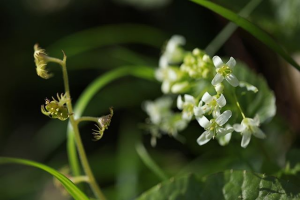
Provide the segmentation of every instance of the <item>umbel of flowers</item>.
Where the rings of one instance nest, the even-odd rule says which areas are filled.
[[[204,130],[197,139],[198,145],[204,145],[212,139],[217,139],[221,145],[228,144],[234,131],[242,136],[241,146],[245,148],[249,143],[252,135],[262,139],[266,137],[263,131],[259,128],[260,122],[258,114],[255,118],[246,117],[240,105],[235,92],[235,87],[244,87],[245,82],[240,82],[234,72],[234,68],[236,64],[236,60],[232,57],[225,63],[218,55],[212,58],[203,51],[197,48],[190,52],[183,49],[182,47],[185,43],[185,38],[176,34],[169,40],[159,61],[159,67],[156,71],[155,75],[156,79],[162,83],[161,89],[164,94],[162,97],[154,101],[147,101],[144,105],[144,109],[150,117],[147,122],[147,126],[152,136],[152,145],[156,145],[156,138],[160,138],[162,134],[167,134],[176,138],[180,138],[178,132],[183,130],[188,126],[189,122],[195,119]],[[176,106],[180,112],[175,112],[172,110],[174,95],[177,96]],[[231,100],[229,106],[226,100],[228,94],[234,97],[234,101]],[[248,88],[257,88],[247,83]],[[235,121],[240,118],[243,121]],[[213,87],[213,91],[208,89]],[[231,120],[232,116],[236,116]]]

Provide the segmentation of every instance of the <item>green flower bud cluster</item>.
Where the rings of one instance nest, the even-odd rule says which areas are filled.
[[[181,70],[185,72],[187,72],[190,77],[195,79],[202,78],[208,78],[212,76],[212,71],[214,67],[213,68],[213,63],[210,57],[203,51],[200,51],[202,50],[196,48],[196,49],[193,50],[192,53],[188,53],[184,58],[183,63],[180,67]]]

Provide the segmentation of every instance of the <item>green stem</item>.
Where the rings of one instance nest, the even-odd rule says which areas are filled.
[[[206,48],[205,51],[208,55],[215,55],[215,54],[220,48],[228,39],[233,33],[237,28],[238,26],[232,22],[229,22],[222,30],[209,44]],[[239,13],[239,15],[243,17],[248,17],[253,10],[258,6],[261,1],[262,0],[251,0]]]
[[[84,116],[85,117],[81,117],[77,119],[76,120],[77,124],[79,124],[81,122],[85,121],[89,121],[99,123],[98,120],[99,118],[94,117]]]
[[[150,80],[154,80],[154,72],[153,68],[142,66],[124,66],[111,71],[110,71],[94,80],[83,92],[76,103],[74,110],[74,114],[77,119],[79,119],[86,107],[90,101],[99,90],[111,82],[121,77],[131,75],[142,78]],[[76,152],[76,148],[74,136],[74,132],[69,124],[67,132],[68,132],[67,137],[67,147],[69,162],[72,172],[74,176],[80,176],[80,167]]]
[[[69,116],[71,126],[72,127],[68,126],[73,129],[74,137],[74,138],[76,142],[78,153],[84,170],[89,180],[89,183],[95,195],[98,199],[104,200],[106,199],[96,181],[90,167],[84,148],[81,139],[79,131],[76,120],[75,121],[74,115],[70,115],[70,118]],[[66,97],[70,100],[66,103],[69,113],[73,113],[73,110],[71,100],[69,85],[67,70],[66,65],[66,57],[64,54],[64,58],[61,62],[61,60],[52,59],[53,62],[58,62],[62,67],[63,77],[64,83]]]
[[[244,120],[246,118],[239,103],[236,95],[234,91],[233,94],[233,95],[235,99],[236,103],[237,106]]]
[[[146,166],[148,166],[151,171],[155,174],[163,181],[167,180],[168,178],[168,177],[163,171],[155,162],[150,156],[145,148],[142,143],[138,143],[136,146],[136,150],[138,154]]]

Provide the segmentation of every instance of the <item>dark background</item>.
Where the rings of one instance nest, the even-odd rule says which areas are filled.
[[[89,0],[82,1],[76,0],[0,0],[0,54],[1,62],[0,85],[0,155],[30,159],[47,164],[58,170],[67,164],[66,142],[65,138],[67,122],[50,119],[40,113],[40,105],[44,104],[44,100],[64,91],[60,68],[51,63],[48,67],[56,76],[46,81],[36,75],[33,59],[33,44],[38,43],[46,50],[50,48],[49,55],[62,57],[61,49],[52,49],[61,39],[82,31],[100,27],[112,26],[117,27],[123,24],[136,24],[148,26],[156,30],[160,37],[155,38],[150,34],[144,33],[145,40],[155,41],[152,46],[132,42],[102,46],[69,58],[68,67],[72,99],[75,103],[85,87],[97,77],[112,69],[134,63],[125,55],[132,52],[139,57],[140,64],[156,67],[165,41],[173,35],[178,34],[185,36],[187,40],[186,49],[191,50],[196,47],[204,49],[228,22],[216,14],[189,1],[177,0],[162,1],[158,4],[153,1],[137,1],[133,3],[123,0],[103,1]],[[159,140],[156,149],[149,146],[150,136],[137,127],[147,118],[140,105],[146,100],[153,99],[161,95],[159,83],[126,76],[110,84],[94,97],[84,114],[98,116],[107,114],[109,105],[115,107],[115,115],[110,127],[100,141],[92,142],[91,130],[93,126],[88,124],[82,126],[82,138],[97,178],[107,195],[112,198],[125,199],[127,197],[118,196],[116,191],[121,191],[118,176],[122,171],[119,164],[127,151],[128,160],[137,160],[133,168],[139,184],[131,194],[136,195],[160,182],[143,164],[136,155],[131,155],[134,149],[128,150],[127,147],[138,138],[143,141],[157,162],[171,175],[179,172],[190,160],[200,159],[202,164],[197,169],[199,173],[208,174],[222,169],[232,168],[243,169],[247,167],[242,156],[259,163],[259,158],[255,158],[256,148],[251,148],[240,157],[224,160],[224,166],[213,168],[214,159],[230,155],[239,148],[239,141],[235,141],[224,151],[215,143],[200,148],[195,141],[201,132],[197,124],[193,123],[182,133],[187,139],[187,144],[182,144],[166,136]],[[269,85],[275,92],[278,108],[276,118],[263,130],[268,130],[277,137],[274,141],[279,143],[277,158],[270,161],[280,166],[283,162],[285,153],[289,148],[298,146],[300,102],[299,85],[299,72],[293,69],[266,47],[245,31],[238,29],[217,53],[221,56],[232,56],[247,63],[254,71],[265,76]],[[299,18],[296,13],[299,3],[283,5],[274,0],[263,0],[256,10],[248,18],[265,30],[290,52],[297,60],[299,57]],[[10,165],[4,165],[0,171],[0,199],[58,199],[60,194],[51,184],[51,177],[35,169]],[[231,0],[218,2],[234,11],[239,11],[248,1]],[[74,40],[62,49],[72,49],[72,44],[80,44],[80,40]],[[129,138],[134,138],[126,148],[123,142]],[[263,173],[263,167],[255,169]],[[142,2],[151,2],[147,7]],[[120,30],[119,35],[126,37]],[[46,195],[50,193],[54,196]]]

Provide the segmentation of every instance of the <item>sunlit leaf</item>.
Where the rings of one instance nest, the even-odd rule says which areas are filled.
[[[299,199],[300,195],[299,192],[300,192],[299,188],[287,181],[280,180],[274,177],[243,171],[235,171],[231,170],[215,174],[202,178],[193,174],[177,178],[172,178],[169,180],[159,184],[143,194],[137,200],[146,200],[150,199],[161,200],[168,199],[172,200],[179,199],[224,199],[228,200],[235,199],[280,199],[284,200],[291,199]]]

